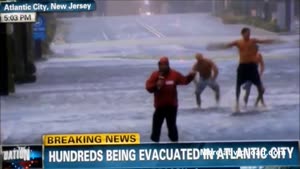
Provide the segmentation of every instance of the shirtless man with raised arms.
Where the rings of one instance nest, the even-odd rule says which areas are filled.
[[[216,48],[220,49],[224,49],[233,47],[237,47],[239,52],[239,65],[237,70],[236,91],[236,112],[240,111],[239,101],[240,93],[240,89],[243,84],[249,81],[256,86],[258,91],[258,95],[257,100],[262,100],[264,92],[264,90],[260,77],[257,66],[256,45],[259,44],[268,44],[276,42],[275,40],[269,40],[271,39],[263,40],[262,40],[254,38],[250,38],[250,36],[251,32],[249,28],[243,28],[241,31],[242,39],[234,41],[230,43],[216,47]]]

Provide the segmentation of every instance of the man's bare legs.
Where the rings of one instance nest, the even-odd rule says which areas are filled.
[[[240,92],[241,84],[237,83],[236,88],[236,103],[235,110],[236,112],[240,112],[240,107],[239,102]]]
[[[258,103],[261,102],[261,104],[265,107],[266,107],[263,95],[264,95],[265,90],[263,86],[262,85],[258,85],[260,86],[257,86],[258,94],[258,96],[255,103],[255,107],[258,107]]]
[[[243,87],[244,91],[245,89],[245,94],[244,99],[245,107],[247,107],[248,102],[251,90],[252,83],[248,81],[248,82],[245,83]]]
[[[218,83],[214,80],[213,80],[211,81],[210,82],[209,87],[214,91],[215,95],[216,104],[219,105],[220,99],[220,87]]]

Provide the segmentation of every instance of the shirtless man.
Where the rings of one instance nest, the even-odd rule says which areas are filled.
[[[218,103],[219,103],[220,95],[220,88],[217,82],[216,81],[218,74],[218,69],[214,62],[211,60],[207,58],[204,58],[202,54],[198,53],[195,56],[195,57],[197,61],[194,65],[192,70],[199,73],[199,81],[197,81],[195,77],[194,81],[196,85],[196,89],[195,92],[197,105],[200,109],[201,107],[201,95],[205,88],[208,86],[215,92],[215,98],[217,102]]]
[[[264,70],[265,67],[264,62],[262,55],[258,52],[259,50],[258,44],[257,46],[256,44],[255,49],[257,53],[256,55],[257,57],[257,62],[259,69],[260,78],[263,79],[260,77],[262,77]],[[248,100],[250,94],[252,83],[249,81],[245,83],[243,88],[246,92],[244,98],[245,106],[247,106]],[[261,100],[256,100],[255,106],[256,105],[258,105],[258,102],[261,101],[261,104],[264,106],[266,106],[264,100],[262,96]]]
[[[249,28],[243,28],[241,31],[242,39],[234,41],[228,44],[222,45],[216,48],[220,48],[224,49],[228,48],[237,47],[239,51],[239,65],[237,71],[236,92],[236,112],[240,111],[239,101],[240,93],[241,84],[242,85],[248,81],[249,81],[256,86],[258,91],[258,95],[257,100],[261,100],[263,96],[264,90],[258,71],[257,66],[255,45],[258,44],[268,44],[276,42],[275,40],[269,40],[271,39],[263,40],[252,38],[250,38],[250,32],[251,32]]]

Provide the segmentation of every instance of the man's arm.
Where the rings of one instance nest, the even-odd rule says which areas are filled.
[[[198,83],[197,80],[196,75],[197,77],[197,63],[195,63],[192,68],[192,71],[196,72],[195,76],[193,80],[193,81],[196,85]]]
[[[224,45],[224,48],[231,48],[238,45],[238,42],[236,41],[234,41],[230,43]]]
[[[217,79],[219,72],[218,68],[214,62],[212,61],[210,61],[211,66],[212,64],[213,77],[212,77],[214,80]]]
[[[196,71],[192,70],[187,76],[183,76],[181,73],[177,72],[177,85],[187,85],[192,81],[194,80],[196,73]]]
[[[277,43],[281,43],[284,41],[272,39],[257,39],[255,38],[253,39],[255,43],[262,44],[272,44]]]
[[[219,50],[231,48],[238,45],[238,41],[234,41],[229,43],[213,44],[209,44],[207,47],[207,50]]]
[[[158,90],[157,83],[158,77],[158,73],[155,72],[154,71],[146,82],[145,86],[146,90],[150,93],[153,93]]]
[[[197,69],[197,63],[194,63],[193,68],[192,66],[192,71],[196,71]]]
[[[259,62],[260,72],[260,76],[262,76],[265,68],[265,66],[263,58],[261,54],[259,54]]]

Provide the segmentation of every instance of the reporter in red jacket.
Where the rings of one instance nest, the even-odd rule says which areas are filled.
[[[194,78],[196,73],[192,71],[186,76],[184,76],[175,70],[171,69],[169,65],[169,59],[166,57],[162,57],[158,63],[159,70],[152,73],[150,77],[146,82],[146,90],[151,93],[154,93],[154,103],[155,111],[153,117],[151,140],[155,142],[159,142],[160,138],[161,129],[164,119],[166,119],[168,131],[168,135],[171,141],[176,142],[178,141],[178,134],[176,122],[178,104],[177,91],[177,85],[188,85]]]

